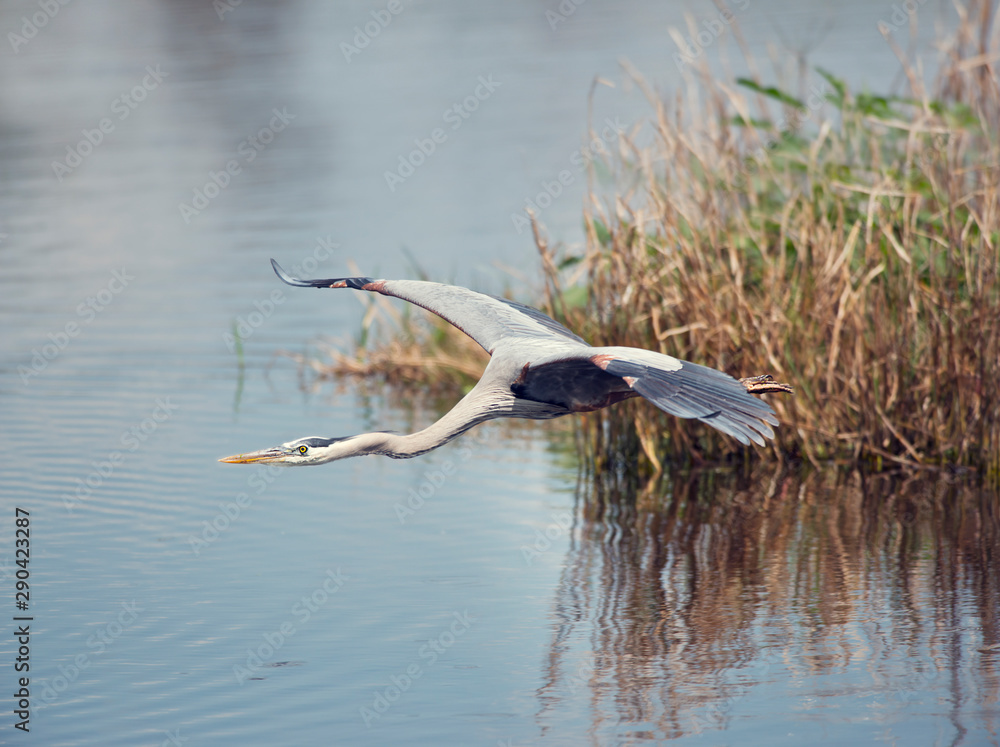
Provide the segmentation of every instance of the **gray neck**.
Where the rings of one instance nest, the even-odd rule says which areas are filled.
[[[361,434],[350,438],[351,453],[344,456],[354,456],[366,454],[380,454],[395,458],[409,458],[423,454],[449,442],[482,422],[498,418],[511,417],[534,419],[545,419],[566,415],[570,411],[561,406],[517,398],[512,394],[504,376],[488,367],[481,380],[454,408],[433,424],[422,430],[408,435],[380,432]]]
[[[496,391],[477,385],[453,408],[436,422],[424,429],[411,434],[403,435],[389,433],[365,434],[381,436],[382,448],[372,453],[381,453],[394,458],[406,458],[418,456],[447,443],[479,424],[483,422],[509,414],[513,397],[509,392]]]

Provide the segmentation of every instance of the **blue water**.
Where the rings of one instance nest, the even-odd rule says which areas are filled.
[[[666,483],[629,510],[603,512],[577,476],[567,424],[496,423],[416,460],[363,459],[281,472],[219,464],[216,458],[305,436],[420,427],[441,414],[431,405],[413,410],[350,382],[317,384],[280,350],[313,355],[322,334],[349,342],[360,333],[363,308],[353,294],[292,289],[277,283],[267,259],[317,275],[414,276],[417,265],[434,278],[530,299],[540,284],[531,235],[516,218],[564,170],[570,183],[538,213],[554,240],[580,241],[589,88],[599,75],[592,122],[636,123],[649,109],[620,69],[624,57],[666,93],[681,82],[667,27],[685,28],[680,9],[663,5],[585,3],[552,27],[558,4],[408,3],[355,55],[342,47],[389,4],[241,3],[220,15],[211,3],[70,3],[26,36],[41,4],[0,4],[0,174],[0,538],[4,614],[15,617],[15,507],[30,514],[30,736],[14,729],[15,636],[0,636],[4,689],[0,741],[13,744],[632,744],[674,741],[702,744],[894,742],[989,744],[997,740],[996,589],[984,567],[960,554],[976,544],[947,533],[920,501],[915,531],[874,507],[885,537],[855,532],[868,509],[842,513],[842,486],[759,474],[746,486],[723,477],[690,490]],[[858,85],[884,90],[899,70],[874,26],[892,5],[753,2],[738,15],[750,45],[760,53],[782,41]],[[695,494],[727,506],[780,505],[766,521],[677,509]],[[711,65],[741,68],[730,44],[705,37]],[[971,508],[987,554],[996,548],[995,514]],[[400,161],[430,139],[435,148],[400,183]],[[714,5],[691,4],[695,30],[713,27]],[[885,488],[902,502],[917,488]],[[243,325],[242,358],[230,335]],[[854,545],[823,544],[813,533]]]

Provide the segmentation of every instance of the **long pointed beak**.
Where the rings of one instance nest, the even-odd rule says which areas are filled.
[[[219,459],[218,462],[238,464],[283,461],[287,455],[285,451],[280,448],[274,447],[244,454],[230,456]]]

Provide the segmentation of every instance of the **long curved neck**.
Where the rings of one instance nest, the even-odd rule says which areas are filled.
[[[490,387],[477,385],[451,410],[430,426],[414,433],[403,435],[385,432],[376,432],[360,434],[345,440],[345,446],[349,445],[350,453],[342,456],[351,456],[371,454],[380,454],[395,458],[409,458],[423,454],[447,443],[480,423],[510,414],[510,407],[513,397]],[[330,459],[343,458],[339,454]]]
[[[493,369],[494,358],[475,387],[446,414],[427,428],[407,435],[384,432],[365,433],[346,438],[331,448],[327,456],[318,463],[355,456],[380,454],[395,458],[408,458],[420,455],[444,445],[482,422],[498,418],[513,417],[532,419],[547,419],[568,414],[570,410],[558,405],[515,397],[511,391],[503,369]]]
[[[509,398],[485,388],[476,386],[446,414],[428,427],[414,433],[404,435],[388,433],[378,434],[386,438],[386,448],[382,453],[393,458],[408,458],[420,455],[447,443],[479,424],[506,414]]]

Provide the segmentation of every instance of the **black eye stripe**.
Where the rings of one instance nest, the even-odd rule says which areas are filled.
[[[311,448],[314,447],[325,447],[337,442],[345,440],[350,437],[331,438],[311,437],[298,440],[303,444]]]

